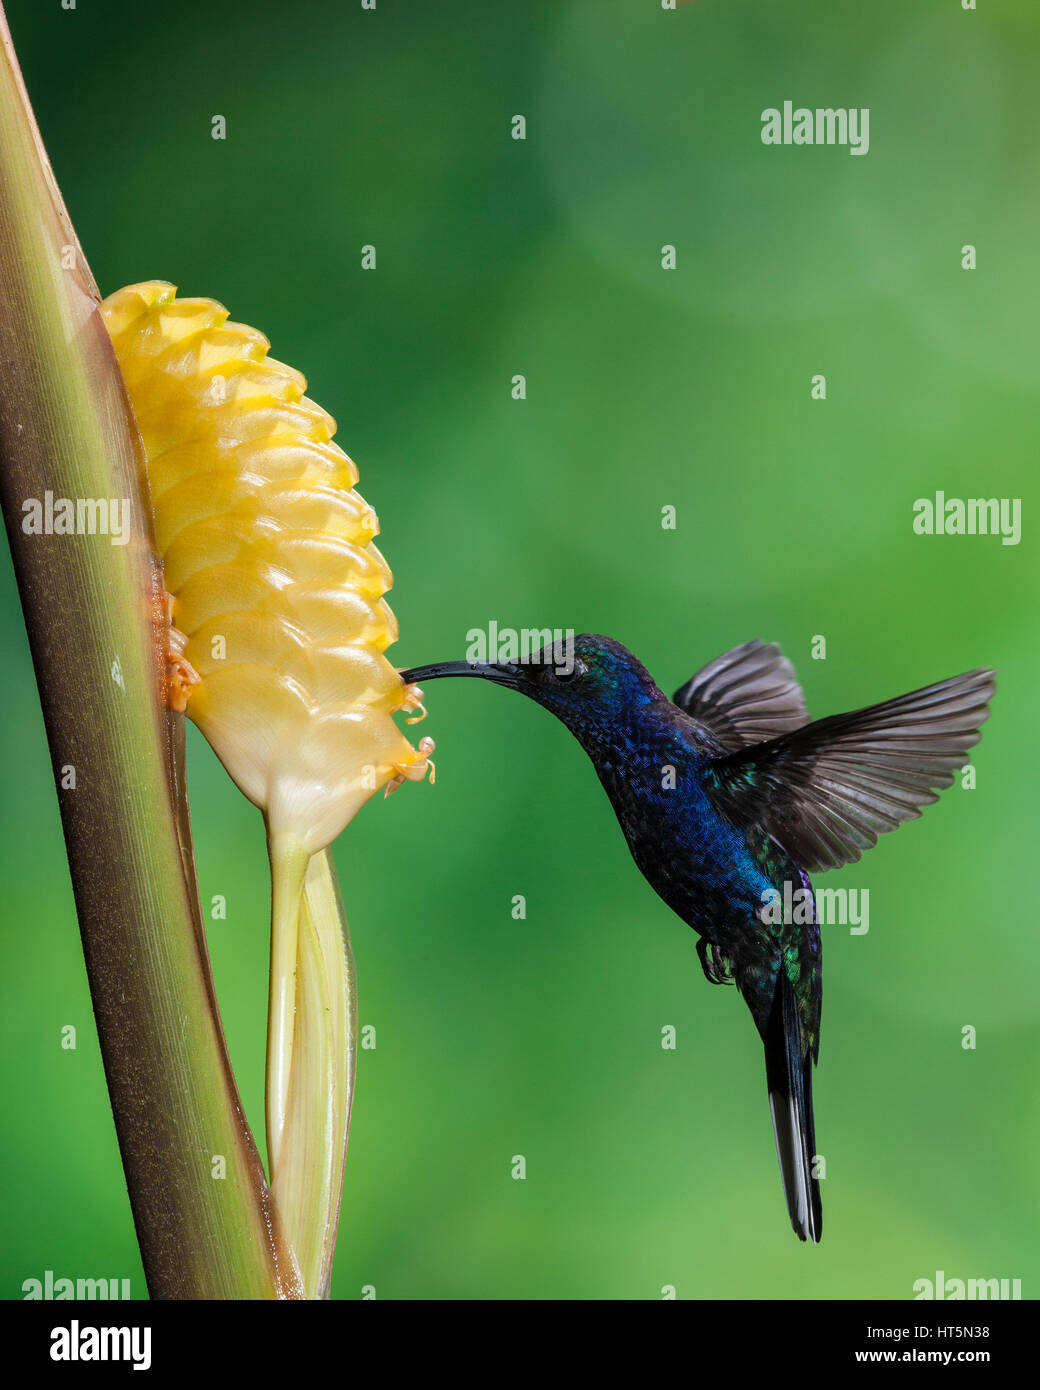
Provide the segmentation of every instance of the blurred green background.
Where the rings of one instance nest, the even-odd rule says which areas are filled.
[[[151,277],[221,300],[310,378],[380,515],[402,638],[390,654],[402,665],[463,656],[468,629],[487,625],[605,631],[634,648],[669,692],[714,655],[753,636],[779,641],[796,664],[814,715],[860,706],[984,663],[999,666],[999,694],[975,760],[978,778],[822,885],[870,888],[870,933],[825,928],[825,1003],[816,1095],[818,1145],[827,1160],[823,1246],[799,1247],[783,1210],[758,1039],[738,997],[704,982],[689,932],[637,873],[589,764],[564,729],[535,705],[473,682],[432,685],[425,732],[437,739],[437,782],[370,803],[335,848],[360,971],[361,1023],[376,1027],[377,1050],[362,1053],[333,1294],[350,1298],[599,1298],[720,1297],[908,1298],[918,1277],[1020,1277],[1026,1298],[1038,1293],[1040,943],[1029,885],[1036,852],[1037,551],[1033,532],[1037,443],[1040,16],[1031,0],[964,12],[954,0],[883,0],[865,7],[710,0],[664,12],[656,0],[557,0],[491,7],[484,0],[260,3],[6,0],[26,79],[73,220],[103,293]],[[6,548],[0,590],[4,650],[0,862],[4,880],[2,1294],[17,1298],[29,1276],[128,1277],[145,1292],[98,1052],[33,671]],[[202,899],[226,895],[228,920],[210,923],[210,945],[230,1049],[248,1113],[262,1133],[267,884],[262,824],[191,729],[190,782]],[[913,535],[912,502],[935,493],[1023,498],[1023,542]],[[762,146],[761,110],[784,103],[870,109],[871,152]],[[80,1028],[76,1052],[58,1045],[67,1023]],[[826,375],[827,401],[810,399],[813,374]],[[977,246],[978,270],[960,269],[965,243]],[[361,269],[362,245],[377,247],[377,270]]]

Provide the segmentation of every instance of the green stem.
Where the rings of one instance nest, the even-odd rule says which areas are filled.
[[[286,1129],[289,1090],[293,1059],[297,1006],[297,968],[303,887],[311,855],[290,836],[268,836],[272,889],[266,1101],[268,1155],[271,1184],[275,1185],[280,1169],[281,1152]]]
[[[339,1216],[347,1140],[355,1078],[357,1025],[355,971],[348,930],[328,849],[311,857],[298,904],[295,969],[295,1009],[290,1058],[270,1056],[269,1082],[288,1071],[284,1129],[272,1167],[272,1189],[286,1234],[294,1248],[307,1298],[327,1298]],[[276,885],[272,896],[281,896]]]

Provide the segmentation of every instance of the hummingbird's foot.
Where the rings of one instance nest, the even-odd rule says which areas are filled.
[[[705,938],[699,937],[696,944],[697,953],[705,976],[710,983],[724,985],[733,983],[729,960],[720,954],[715,943],[709,941]],[[709,947],[711,953],[709,957]]]
[[[424,737],[419,742],[417,751],[421,755],[419,760],[409,763],[399,763],[391,764],[395,775],[386,784],[384,799],[393,793],[406,781],[422,781],[428,772],[431,785],[435,782],[435,765],[429,755],[435,750],[435,741],[429,737]]]

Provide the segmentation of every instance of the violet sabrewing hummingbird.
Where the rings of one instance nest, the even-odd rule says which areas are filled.
[[[764,1042],[767,1084],[778,1159],[791,1223],[801,1240],[820,1241],[823,1224],[810,1082],[819,1051],[822,988],[820,932],[809,873],[856,861],[882,834],[915,817],[953,780],[979,736],[994,689],[993,670],[979,669],[864,709],[811,721],[793,668],[775,644],[749,641],[709,663],[668,699],[633,653],[609,637],[584,634],[515,662],[449,662],[408,669],[401,676],[410,685],[448,676],[476,676],[521,692],[551,711],[570,729],[592,760],[638,867],[661,898],[699,934],[698,955],[708,981],[737,984]]]

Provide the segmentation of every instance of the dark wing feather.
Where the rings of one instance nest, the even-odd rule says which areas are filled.
[[[716,658],[690,679],[673,697],[674,703],[711,732],[725,748],[732,752],[806,725],[809,721],[803,695],[792,666],[776,644],[752,640]]]
[[[768,835],[806,870],[822,870],[854,862],[886,832],[919,815],[923,806],[937,800],[936,790],[950,786],[980,734],[994,690],[993,671],[982,668],[865,709],[825,718],[752,748],[710,762],[703,773],[706,790],[724,815],[740,828]]]

